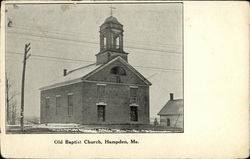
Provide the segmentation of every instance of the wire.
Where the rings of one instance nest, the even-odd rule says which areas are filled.
[[[31,55],[31,56],[39,58],[47,58],[56,59],[57,61],[64,60],[72,61],[77,62],[81,61],[82,62],[96,62],[94,61],[89,61],[85,60],[73,59],[63,58],[52,56],[35,55]],[[159,70],[166,71],[171,71],[182,72],[182,70],[180,69],[173,69],[161,68],[157,67],[141,66],[133,66],[135,67],[149,69]],[[10,51],[8,51],[10,55],[11,54],[23,55],[24,54],[16,52]],[[66,61],[61,61],[64,62]]]
[[[86,43],[90,44],[99,45],[99,43],[95,42],[86,41],[82,40],[68,39],[69,38],[56,37],[41,35],[34,34],[28,33],[15,32],[11,31],[7,31],[8,33],[19,34],[29,36],[33,36],[37,37],[48,38],[56,40],[71,41],[79,43]],[[182,55],[180,52],[174,51],[170,51],[172,52],[165,50],[157,49],[143,48],[130,46],[126,46],[126,48],[129,48],[138,50],[142,50],[151,51],[160,52],[165,54],[169,54]]]
[[[32,40],[43,41],[44,43],[44,40],[40,39],[29,38],[25,38],[20,36],[15,38],[24,39],[28,39]],[[48,51],[52,52],[56,52],[58,50],[49,49],[45,49]],[[87,47],[96,48],[95,46],[88,45],[84,45],[84,47],[87,46]],[[144,54],[145,56],[145,52],[136,52],[139,53]],[[152,54],[154,53],[146,53],[147,54],[149,55]],[[40,50],[44,50],[42,49],[37,49]],[[75,44],[77,43],[72,43]],[[154,55],[156,55],[155,53]],[[162,54],[161,56],[163,56]],[[82,43],[81,44],[82,46]]]
[[[64,38],[60,38],[48,36],[41,35],[31,34],[23,33],[19,32],[7,31],[9,33],[19,34],[29,36],[33,36],[45,38],[48,38],[56,40],[63,40],[76,42],[80,43],[78,42],[82,43],[95,44],[99,44],[95,42],[91,42],[79,40],[70,39]]]
[[[58,62],[63,63],[61,62],[68,63],[75,63],[76,64],[75,60],[74,62],[72,61],[66,61],[51,59],[46,59],[46,62],[50,61],[54,62]],[[16,59],[12,59],[8,58],[11,57],[10,55],[6,60],[16,61],[16,64],[18,61],[18,63],[23,61]],[[30,60],[34,60],[45,61],[45,59],[41,59],[37,57],[34,57]],[[80,63],[80,62],[81,61],[77,62]]]
[[[52,56],[38,55],[34,55],[32,54],[33,57],[38,57],[49,58],[63,60],[77,61],[80,62],[95,62],[93,61],[82,60],[76,59],[64,58]],[[23,55],[23,53],[14,52],[12,51],[7,51],[11,54],[18,54]]]
[[[52,39],[47,39],[46,41],[43,39],[38,39],[34,37],[35,38],[31,37],[27,37],[17,36],[19,37],[15,37],[15,39],[23,39],[28,40],[26,39],[38,41],[41,42],[39,41],[45,42],[47,42]],[[96,46],[92,46],[87,44],[82,44],[81,42],[81,46],[94,48],[97,49],[97,47]],[[57,52],[59,50],[50,49],[46,48],[47,51],[53,52]],[[39,50],[45,50],[42,48],[36,48]],[[77,45],[79,46],[80,45],[76,43],[72,43],[72,44]],[[66,46],[64,44],[61,45]],[[80,47],[77,48],[80,49]],[[50,42],[49,44],[51,44]]]
[[[71,32],[71,33],[68,31],[59,31],[51,30],[50,28],[50,31],[46,30],[41,30],[40,28],[41,32],[43,32],[50,33],[60,35],[68,35],[72,36],[76,37],[74,36],[84,35],[84,37],[87,35],[77,32],[73,32],[75,33]],[[31,31],[29,30],[38,31],[33,28],[28,27],[24,26],[16,25],[14,26],[10,27],[12,28],[15,28],[29,31],[29,32]],[[131,41],[123,40],[126,42],[135,44],[134,43],[145,45],[147,46],[149,45],[144,43],[146,42]],[[152,44],[155,45],[160,45],[165,47],[166,46],[173,46],[173,44],[162,44],[158,43],[156,44]],[[177,46],[178,45],[174,46],[177,47]]]
[[[133,66],[136,67],[150,69],[164,70],[169,71],[175,71],[179,72],[180,70],[180,72],[183,70],[179,69],[169,69],[156,67],[152,67],[140,66]]]

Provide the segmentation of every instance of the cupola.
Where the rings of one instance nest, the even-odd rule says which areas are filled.
[[[108,17],[100,27],[100,52],[96,55],[97,59],[97,65],[100,64],[104,64],[117,57],[118,55],[126,61],[127,61],[127,54],[129,53],[124,52],[123,47],[123,35],[124,29],[123,31],[123,26],[116,18],[111,15],[112,16]]]

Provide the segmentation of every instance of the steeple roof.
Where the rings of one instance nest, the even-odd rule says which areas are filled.
[[[116,18],[112,16],[111,16],[107,18],[106,19],[104,23],[113,23],[117,24],[122,25],[117,19],[118,18]]]

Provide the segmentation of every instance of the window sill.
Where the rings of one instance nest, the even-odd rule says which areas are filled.
[[[130,103],[129,106],[135,106],[139,107],[139,105],[135,103]]]
[[[97,102],[96,105],[107,105],[107,103],[103,102]]]

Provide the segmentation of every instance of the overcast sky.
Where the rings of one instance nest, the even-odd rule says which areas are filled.
[[[96,59],[95,55],[99,50],[99,27],[110,14],[110,5],[105,4],[48,4],[18,4],[16,5],[6,5],[6,24],[9,23],[10,27],[6,27],[6,70],[13,89],[20,93],[21,89],[22,62],[25,43],[31,43],[31,57],[27,60],[25,91],[25,116],[40,116],[40,93],[39,88],[51,84],[57,79],[63,76],[63,68],[72,69],[93,63]],[[182,63],[182,3],[166,3],[164,4],[139,4],[135,5],[129,4],[113,4],[114,9],[113,14],[124,27],[124,50],[129,53],[128,58],[129,63],[133,66],[149,80],[153,84],[150,88],[150,114],[151,118],[156,117],[160,110],[169,99],[169,93],[173,91],[175,98],[183,98]],[[20,103],[20,94],[16,98],[17,103]]]

